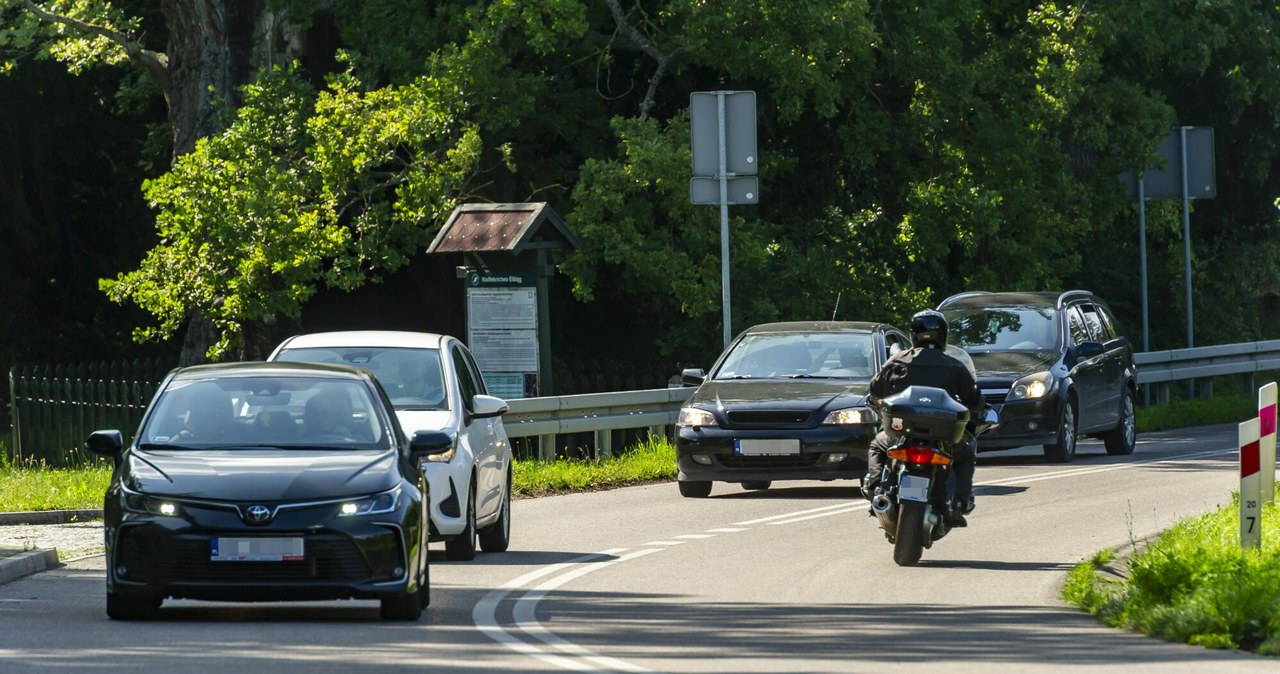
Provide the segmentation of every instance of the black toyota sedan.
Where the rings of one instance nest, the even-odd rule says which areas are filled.
[[[676,443],[679,491],[685,497],[707,497],[714,482],[741,483],[746,490],[768,489],[774,480],[827,480],[859,478],[865,473],[868,444],[878,426],[873,412],[866,407],[869,381],[889,356],[910,347],[909,337],[891,325],[863,322],[788,322],[757,325],[740,333],[716,361],[709,375],[699,368],[682,372],[682,383],[698,387],[678,414]]]
[[[94,431],[85,444],[88,451],[111,458],[116,464],[104,501],[108,617],[118,620],[151,617],[166,598],[237,602],[346,599],[377,599],[384,619],[417,620],[429,600],[425,486],[418,462],[429,453],[448,450],[451,440],[442,434],[422,434],[407,442],[385,393],[369,371],[345,366],[286,363],[237,363],[186,367],[171,372],[160,385],[131,444],[126,446],[121,430]]]

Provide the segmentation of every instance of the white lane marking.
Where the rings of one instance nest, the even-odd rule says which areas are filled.
[[[473,608],[473,622],[480,631],[496,641],[518,653],[535,657],[560,668],[581,671],[598,671],[583,662],[548,653],[511,635],[498,624],[496,616],[497,607],[505,597],[526,583],[551,574],[582,564],[595,561],[625,552],[626,548],[617,548],[575,558],[566,562],[549,565],[516,578],[487,593]]]
[[[473,609],[473,620],[478,628],[489,637],[519,653],[532,656],[564,669],[579,671],[600,671],[587,663],[593,663],[606,667],[610,671],[648,672],[644,667],[598,654],[563,639],[548,631],[536,620],[535,611],[538,601],[548,593],[569,581],[605,567],[666,549],[659,546],[622,555],[628,548],[617,548],[575,558],[566,562],[549,565],[519,577],[488,593]],[[1171,463],[1237,452],[1235,447],[1159,458],[1131,461],[1123,463],[1058,470],[1033,475],[978,482],[974,486],[1009,485],[1080,476],[1150,464]],[[751,525],[765,523],[781,525],[866,509],[867,503],[842,503],[734,523],[738,526],[709,529],[709,533],[735,533],[749,530]],[[501,601],[524,585],[543,577],[563,571],[563,575],[544,582],[517,599],[513,611],[513,618],[520,629],[559,651],[570,654],[573,658],[549,653],[508,633],[496,621],[496,610]],[[645,545],[674,546],[688,541],[653,541]],[[686,533],[672,538],[704,539],[712,536]],[[597,561],[608,556],[618,556],[614,559]]]
[[[545,581],[516,600],[513,610],[513,619],[522,631],[565,653],[600,665],[613,670],[633,672],[645,672],[652,671],[644,667],[598,654],[585,648],[567,641],[548,631],[536,620],[536,606],[545,595],[565,583],[618,563],[661,551],[661,549],[646,549],[636,551],[605,562],[580,566],[552,579]]]
[[[796,516],[830,510],[849,507],[847,503],[842,503],[834,505],[827,506],[789,513],[734,523],[736,525],[743,526],[747,526],[775,520],[791,518]]]

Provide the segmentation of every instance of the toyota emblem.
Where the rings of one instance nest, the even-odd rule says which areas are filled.
[[[262,505],[254,505],[247,508],[245,512],[245,518],[247,522],[254,523],[265,523],[271,519],[271,513],[270,509]]]

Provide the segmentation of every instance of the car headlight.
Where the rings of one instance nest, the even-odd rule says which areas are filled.
[[[371,515],[387,513],[394,511],[398,504],[401,491],[399,486],[390,490],[374,495],[360,499],[345,502],[340,505],[339,512],[339,517]]]
[[[706,410],[694,407],[684,407],[680,409],[676,425],[679,427],[718,427],[714,414]]]
[[[848,425],[871,424],[878,423],[878,418],[875,412],[869,408],[861,407],[856,407],[836,410],[829,413],[823,421],[823,425]]]
[[[1043,398],[1054,389],[1054,380],[1051,374],[1046,371],[1024,377],[1015,382],[1007,396],[1007,400],[1027,400]]]
[[[165,516],[177,516],[179,512],[178,504],[171,500],[151,496],[121,487],[121,502],[125,510],[131,512]]]

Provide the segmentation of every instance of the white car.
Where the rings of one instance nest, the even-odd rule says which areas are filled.
[[[429,456],[425,466],[430,492],[430,540],[444,542],[449,560],[473,560],[478,545],[484,552],[503,552],[509,545],[512,472],[511,446],[501,418],[509,408],[503,399],[487,395],[484,381],[469,350],[460,340],[447,335],[399,331],[340,331],[292,336],[279,345],[268,359],[272,361],[339,363],[366,368],[373,372],[391,400],[403,430],[411,438],[419,432],[445,433],[439,453]]]

